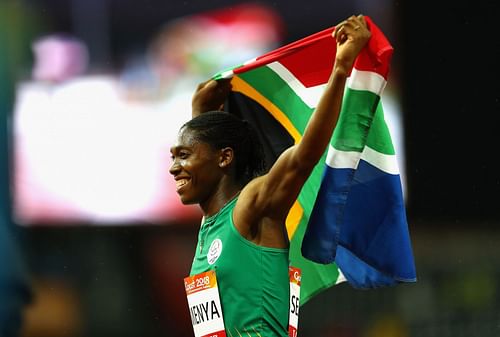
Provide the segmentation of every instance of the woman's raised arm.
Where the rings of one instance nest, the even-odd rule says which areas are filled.
[[[371,34],[367,27],[364,17],[360,15],[351,17],[337,25],[333,35],[337,45],[336,57],[331,75],[325,90],[318,104],[307,125],[306,129],[300,142],[283,152],[271,168],[268,174],[257,179],[247,186],[245,193],[249,196],[256,208],[264,211],[263,215],[269,216],[277,219],[284,219],[298,196],[302,187],[328,146],[340,112],[347,77],[357,56],[370,38]]]

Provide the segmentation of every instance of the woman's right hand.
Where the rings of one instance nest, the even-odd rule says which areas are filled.
[[[337,68],[342,67],[344,71],[349,72],[357,56],[371,37],[371,33],[362,14],[357,16],[352,16],[338,24],[332,34],[337,42],[337,47],[335,65]]]
[[[231,83],[231,79],[212,80],[212,79],[199,84],[192,98],[192,116],[193,118],[205,112],[217,110],[222,110],[224,102],[232,88]]]

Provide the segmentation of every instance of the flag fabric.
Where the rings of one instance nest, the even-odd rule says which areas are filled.
[[[416,282],[416,274],[398,166],[388,127],[385,122],[381,97],[386,84],[393,48],[381,31],[369,17],[365,17],[372,35],[367,45],[358,56],[348,79],[342,104],[342,110],[329,147],[307,181],[290,212],[286,222],[290,243],[290,259],[293,266],[302,269],[301,302],[305,302],[322,290],[346,280],[356,288],[372,288],[395,285],[401,282]],[[332,27],[268,53],[244,64],[218,73],[214,79],[232,77],[233,92],[228,103],[230,111],[240,115],[256,125],[266,149],[266,156],[271,162],[287,147],[299,141],[329,79],[335,57],[336,43],[331,34],[336,28]]]

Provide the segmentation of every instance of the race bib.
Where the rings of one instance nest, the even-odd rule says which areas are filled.
[[[184,280],[188,304],[194,332],[195,337],[226,337],[222,310],[220,300],[215,271],[211,270],[197,275],[186,277]]]
[[[289,337],[297,337],[298,322],[299,318],[300,294],[301,274],[301,270],[297,268],[289,266],[290,290],[290,298],[289,321],[289,326],[288,330],[289,334]]]

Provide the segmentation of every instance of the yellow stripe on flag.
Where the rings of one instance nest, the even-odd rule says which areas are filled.
[[[252,99],[264,107],[287,131],[293,138],[296,145],[299,142],[302,136],[301,135],[288,118],[278,107],[265,97],[257,91],[245,81],[239,77],[235,75],[232,79],[231,83],[232,85],[232,91],[239,92]]]
[[[252,87],[246,81],[235,75],[232,79],[232,91],[239,92],[252,99],[264,107],[287,131],[293,138],[296,145],[301,140],[301,135],[288,118],[278,107]],[[296,200],[289,212],[286,221],[286,227],[289,238],[291,240],[302,218],[304,212],[302,207],[297,200]]]
[[[298,201],[297,199],[290,210],[286,219],[286,226],[288,235],[290,240],[292,239],[297,228],[302,218],[304,212],[302,207]]]

